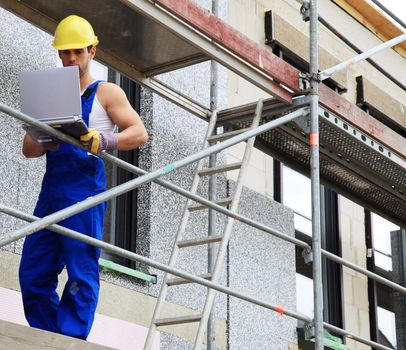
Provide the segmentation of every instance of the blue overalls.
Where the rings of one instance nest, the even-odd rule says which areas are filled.
[[[31,235],[25,239],[19,271],[19,275],[25,313],[28,323],[33,327],[83,339],[87,338],[93,322],[99,294],[99,272],[98,261],[101,249],[45,229]],[[54,152],[47,151],[47,163],[41,191],[34,215],[43,217],[67,207],[105,190],[105,174],[104,163],[100,158],[69,144],[61,144],[58,150]],[[102,203],[58,223],[63,226],[98,239],[102,238],[104,215],[106,204]],[[82,96],[82,118],[89,126],[89,117],[99,81],[90,85]],[[68,279],[60,301],[56,291],[58,276],[65,265],[67,269]]]

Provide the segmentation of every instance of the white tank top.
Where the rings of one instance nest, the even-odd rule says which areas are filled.
[[[89,116],[89,128],[93,128],[99,131],[115,131],[115,125],[111,119],[110,119],[102,105],[100,103],[97,97],[97,91],[93,102],[93,103],[91,112]],[[83,90],[81,94],[83,94]]]
[[[92,110],[89,116],[89,127],[95,129],[99,131],[114,131],[115,125],[111,119],[110,119],[102,105],[100,103],[96,95],[93,102]]]

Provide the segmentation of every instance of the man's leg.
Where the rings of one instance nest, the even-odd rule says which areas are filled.
[[[65,287],[58,310],[58,325],[60,333],[82,339],[86,339],[93,323],[95,310],[97,305],[99,292],[99,270],[98,261],[100,254],[100,249],[74,239],[64,236],[60,236],[63,252],[63,257],[68,273],[68,280]],[[87,210],[63,221],[61,225],[98,239],[102,237],[103,226],[105,207],[104,203]]]
[[[23,301],[25,315],[30,326],[49,331],[58,332],[57,327],[57,311],[59,302],[59,298],[56,291],[58,280],[58,275],[62,269],[61,252],[58,238],[56,233],[46,230],[42,230],[25,238],[19,271],[19,277]],[[38,202],[34,215],[41,217],[48,215],[47,206]]]

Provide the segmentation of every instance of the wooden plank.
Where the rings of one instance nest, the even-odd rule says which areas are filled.
[[[114,350],[112,348],[99,345],[78,339],[65,336],[58,334],[24,326],[0,320],[0,348],[10,350],[41,350],[45,349],[50,350],[62,350],[66,349],[75,350]]]
[[[346,120],[364,132],[377,139],[386,146],[390,148],[401,156],[406,158],[406,139],[385,125],[369,115],[358,107],[323,84],[319,84],[319,100],[320,104]]]
[[[275,55],[229,25],[206,10],[197,5],[192,0],[153,0],[158,4],[199,31],[249,63],[270,76],[276,81],[283,84],[296,91],[300,91],[299,82],[299,71],[279,58]]]

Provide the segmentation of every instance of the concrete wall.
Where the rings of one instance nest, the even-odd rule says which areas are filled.
[[[0,102],[15,108],[19,108],[19,73],[23,70],[38,69],[56,66],[56,55],[50,44],[52,38],[40,30],[30,25],[0,8],[0,50],[2,59],[0,61]],[[5,204],[31,213],[38,195],[44,169],[44,159],[27,160],[21,155],[22,138],[24,133],[20,123],[11,117],[0,114],[0,159],[0,201]],[[6,235],[21,225],[19,221],[0,213],[0,235]],[[21,251],[21,241],[4,248],[13,251]]]
[[[344,321],[345,329],[364,338],[370,339],[369,320],[368,285],[366,276],[346,267],[343,267],[342,279],[343,283]],[[367,253],[365,235],[364,208],[341,196],[339,196],[339,203],[341,243],[342,257],[347,260],[365,269]],[[347,345],[355,349],[370,349],[370,347],[356,342],[352,340],[348,340]]]

